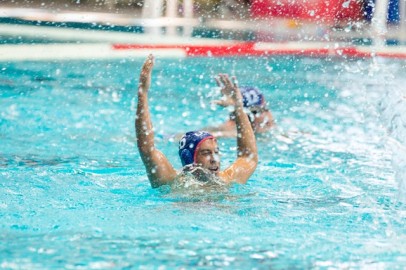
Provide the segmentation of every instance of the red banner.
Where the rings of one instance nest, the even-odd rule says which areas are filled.
[[[333,1],[319,0],[252,0],[251,9],[251,14],[253,18],[270,19],[274,18],[295,19],[333,24],[345,21],[356,21],[362,19],[362,0],[335,0]]]

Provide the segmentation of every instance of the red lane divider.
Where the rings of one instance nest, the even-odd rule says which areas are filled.
[[[373,54],[370,52],[364,52],[360,51],[355,47],[342,47],[344,48],[339,48],[335,49],[335,53],[344,57],[361,58],[369,58],[373,57]]]
[[[257,55],[261,55],[262,53],[255,50],[254,47],[255,43],[242,43],[240,44],[231,45],[209,46],[186,46],[185,50],[186,50],[188,56],[215,56],[219,57],[226,56],[244,56]]]
[[[241,56],[260,55],[263,55],[263,51],[258,51],[254,49],[255,43],[237,43],[239,44],[227,45],[151,45],[129,44],[114,44],[113,49],[117,50],[140,49],[182,49],[186,51],[187,56]]]
[[[215,57],[232,56],[252,56],[275,55],[293,55],[318,56],[326,56],[330,54],[330,50],[328,49],[317,48],[311,49],[258,49],[255,48],[255,43],[248,43],[241,43],[230,45],[151,45],[129,44],[113,44],[113,50],[120,50],[143,49],[182,49],[186,51],[187,56],[211,56]]]
[[[180,49],[184,50],[187,56],[221,57],[232,56],[255,56],[278,55],[291,55],[315,57],[337,57],[368,58],[375,56],[391,58],[406,59],[406,52],[389,52],[381,51],[377,52],[367,51],[362,51],[354,47],[344,47],[332,49],[326,48],[307,48],[303,49],[299,48],[255,48],[256,43],[250,42],[244,42],[230,45],[152,45],[130,44],[112,44],[113,50],[126,50],[149,49]]]

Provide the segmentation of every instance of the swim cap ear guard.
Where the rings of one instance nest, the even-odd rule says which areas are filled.
[[[182,167],[187,165],[192,164],[196,161],[194,160],[195,156],[195,152],[200,143],[207,139],[214,138],[211,134],[205,131],[192,131],[188,132],[183,136],[179,142],[179,155],[182,163]]]
[[[187,164],[192,164],[194,161],[192,151],[188,149],[181,149],[183,150],[179,150],[179,154],[182,164],[182,166],[189,165]]]

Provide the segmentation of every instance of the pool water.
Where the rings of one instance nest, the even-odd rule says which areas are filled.
[[[217,97],[213,76],[224,72],[238,76],[240,85],[254,85],[262,89],[277,121],[277,127],[269,134],[257,138],[260,160],[256,171],[246,185],[233,185],[230,189],[204,193],[172,192],[169,188],[151,189],[134,140],[135,88],[143,59],[106,61],[24,62],[1,63],[0,87],[0,269],[258,269],[364,269],[403,269],[406,265],[406,216],[404,184],[402,158],[404,143],[399,137],[401,127],[393,126],[392,105],[403,101],[399,91],[406,83],[404,62],[382,60],[353,60],[283,57],[264,58],[213,58],[157,59],[153,74],[150,103],[157,144],[178,169],[177,143],[170,139],[172,134],[221,123],[228,115],[227,110],[215,107],[209,102]],[[235,139],[220,139],[223,169],[232,162],[236,154]]]

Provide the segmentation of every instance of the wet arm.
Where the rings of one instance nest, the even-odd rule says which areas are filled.
[[[241,94],[236,83],[230,81],[227,75],[220,75],[220,78],[225,87],[224,88],[226,91],[233,100],[237,133],[237,160],[228,168],[223,173],[223,178],[227,181],[234,181],[240,183],[246,183],[249,178],[255,170],[258,162],[258,157],[255,136],[247,116],[243,109],[242,95]]]
[[[237,134],[236,132],[235,123],[234,121],[229,120],[217,126],[215,126],[203,128],[203,130],[205,130],[211,133],[214,137],[218,138],[223,137],[235,138]]]
[[[243,110],[242,100],[241,102],[236,103],[235,108],[236,121],[237,137],[237,157],[235,169],[236,173],[234,181],[241,183],[246,183],[248,179],[252,174],[255,170],[258,162],[258,157],[255,136],[247,115]]]
[[[137,141],[137,145],[143,162],[147,172],[148,177],[152,187],[158,187],[165,184],[171,183],[176,176],[176,172],[166,157],[160,151],[155,148],[153,127],[149,111],[148,100],[148,92],[150,84],[153,59],[151,55],[144,64],[141,72],[138,93],[138,99],[136,116],[135,125]]]

